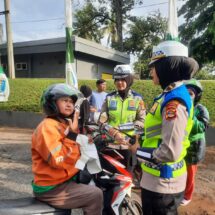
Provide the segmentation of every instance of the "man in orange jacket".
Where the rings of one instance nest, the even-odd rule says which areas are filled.
[[[98,187],[82,184],[77,182],[77,175],[79,171],[75,166],[76,162],[80,157],[80,151],[79,146],[76,140],[78,128],[78,122],[79,112],[74,110],[74,104],[78,97],[78,91],[66,84],[56,84],[51,86],[44,92],[41,100],[44,111],[47,116],[38,126],[34,132],[32,138],[32,169],[34,176],[32,184],[34,194],[37,199],[55,207],[64,209],[81,208],[83,209],[85,215],[101,215],[103,204],[103,193]]]

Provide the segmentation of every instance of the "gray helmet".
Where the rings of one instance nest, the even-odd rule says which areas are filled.
[[[74,103],[76,102],[79,96],[82,96],[80,92],[75,88],[70,86],[70,85],[62,83],[58,84],[54,84],[48,87],[43,93],[41,99],[41,104],[47,116],[55,116],[59,114],[56,104],[56,100],[62,97],[67,96],[71,97]]]

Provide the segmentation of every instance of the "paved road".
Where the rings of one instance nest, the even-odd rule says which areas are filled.
[[[32,129],[24,129],[4,128],[0,128],[0,187],[0,200],[7,199],[15,199],[27,197],[32,197],[32,190],[30,184],[33,178],[31,170],[31,154],[30,149]],[[72,215],[82,215],[82,210],[73,210]]]

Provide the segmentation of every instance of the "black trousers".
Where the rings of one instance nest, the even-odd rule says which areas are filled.
[[[177,209],[184,196],[184,192],[173,194],[165,194],[153,192],[142,188],[142,204],[143,214],[146,215],[178,215]]]

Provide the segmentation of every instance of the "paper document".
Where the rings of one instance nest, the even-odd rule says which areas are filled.
[[[76,143],[77,141],[80,145],[81,156],[79,160],[76,163],[75,167],[78,169],[83,170],[85,166],[86,164],[87,166],[87,168],[90,174],[93,174],[101,172],[102,170],[98,155],[97,150],[94,144],[93,143],[89,144],[88,136],[80,134],[77,136]]]

